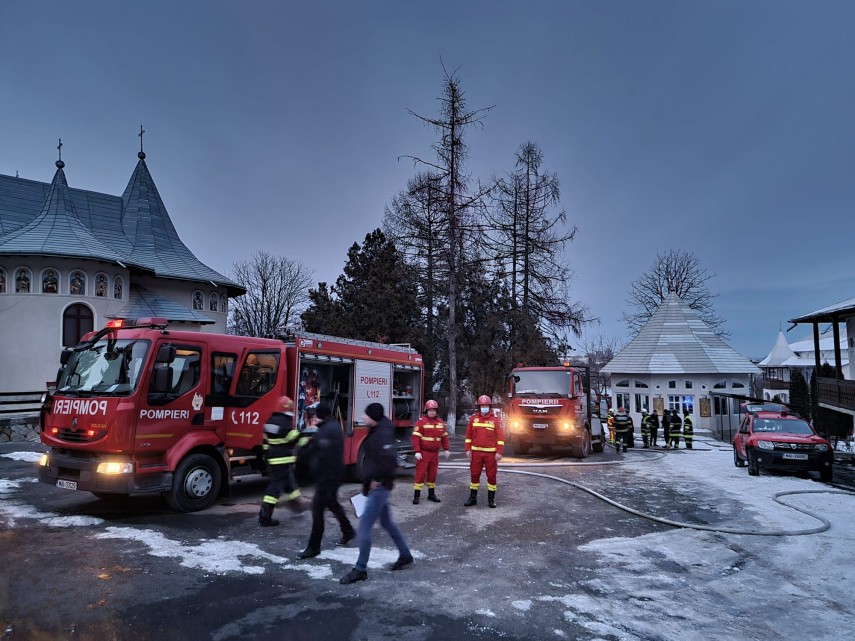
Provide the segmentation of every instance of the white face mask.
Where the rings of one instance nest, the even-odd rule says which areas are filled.
[[[487,415],[489,412],[490,408],[487,406],[484,406],[480,407],[480,413],[483,415]]]

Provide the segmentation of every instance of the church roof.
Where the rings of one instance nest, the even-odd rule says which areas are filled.
[[[791,323],[811,323],[840,322],[851,316],[855,316],[855,298],[851,298],[846,300],[826,307],[790,320]]]
[[[142,286],[135,284],[129,287],[129,299],[127,305],[115,314],[111,314],[109,318],[130,318],[161,317],[173,322],[183,321],[204,324],[212,324],[216,321],[198,311],[190,309],[183,305],[165,296],[154,293]]]
[[[615,356],[601,371],[608,373],[661,374],[704,374],[709,373],[758,374],[762,371],[749,360],[731,348],[685,303],[673,292],[663,302],[634,339]]]
[[[157,276],[197,282],[207,282],[226,287],[231,296],[244,294],[244,288],[200,262],[179,238],[144,160],[145,155],[140,151],[139,160],[122,197],[70,188],[60,165],[51,184],[8,176],[0,175],[0,254],[52,255],[110,261],[152,272]]]
[[[69,193],[69,189],[63,169],[64,163],[57,161],[57,170],[39,214],[35,218],[0,237],[0,254],[19,254],[86,258],[122,264],[125,257],[98,239],[79,218]]]

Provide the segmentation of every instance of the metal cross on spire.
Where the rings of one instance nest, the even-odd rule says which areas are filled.
[[[138,154],[138,158],[142,159],[141,160],[145,158],[145,154],[143,150],[143,135],[145,131],[142,125],[140,125],[140,131],[138,135],[140,138],[140,151]]]
[[[63,145],[63,144],[60,137],[59,140],[57,148],[59,152],[59,156],[58,160],[60,161],[62,160],[61,155],[61,149]]]

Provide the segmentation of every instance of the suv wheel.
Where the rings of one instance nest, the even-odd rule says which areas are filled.
[[[737,467],[743,467],[746,465],[745,461],[741,458],[739,456],[736,448],[734,447],[733,451],[734,465]]]
[[[756,459],[754,455],[748,450],[748,474],[751,476],[759,476],[760,471],[759,464]]]

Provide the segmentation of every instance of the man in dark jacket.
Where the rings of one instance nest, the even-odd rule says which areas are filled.
[[[317,430],[308,445],[309,468],[316,483],[315,493],[312,502],[312,529],[307,547],[299,554],[299,558],[305,559],[317,556],[321,550],[321,542],[324,531],[324,512],[328,508],[339,523],[342,535],[337,545],[346,545],[355,535],[355,531],[338,500],[338,492],[344,473],[343,451],[344,445],[341,424],[331,416],[329,406],[322,401],[316,408],[316,416],[319,423]]]
[[[362,446],[364,453],[363,474],[364,478],[363,493],[367,499],[358,530],[359,556],[353,569],[339,580],[341,584],[348,584],[367,579],[367,566],[371,549],[371,531],[375,522],[379,519],[381,525],[389,534],[399,551],[399,558],[389,566],[389,570],[399,570],[413,563],[413,558],[403,535],[391,516],[388,502],[398,464],[393,424],[384,414],[384,407],[378,403],[373,403],[366,406],[364,421],[369,427],[369,432]]]

